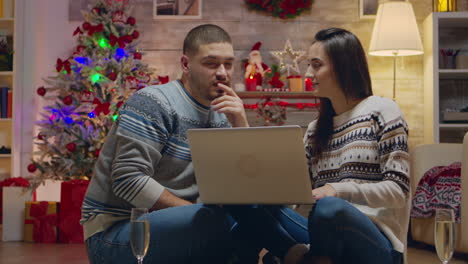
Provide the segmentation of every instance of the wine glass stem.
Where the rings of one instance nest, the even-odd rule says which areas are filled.
[[[143,259],[144,258],[140,257],[136,260],[138,260],[138,264],[143,264]]]

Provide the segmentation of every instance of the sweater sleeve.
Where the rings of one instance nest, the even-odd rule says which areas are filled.
[[[161,153],[167,143],[169,132],[167,128],[170,127],[170,119],[167,112],[161,104],[156,103],[152,104],[144,104],[150,99],[140,94],[135,94],[122,108],[120,112],[115,133],[115,152],[113,160],[111,177],[113,182],[112,187],[114,194],[135,206],[149,208],[153,206],[159,198],[165,188],[153,178],[155,170],[162,157]]]
[[[379,207],[398,208],[406,206],[406,200],[409,199],[409,160],[407,140],[408,138],[408,131],[406,123],[401,115],[396,118],[386,122],[383,119],[375,125],[378,132],[378,139],[380,162],[380,170],[383,176],[382,181],[374,183],[340,182],[341,183],[329,183],[337,192],[338,197],[342,198],[350,202],[375,208]]]

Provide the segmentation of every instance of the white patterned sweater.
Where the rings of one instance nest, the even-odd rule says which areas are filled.
[[[397,105],[392,100],[376,96],[369,96],[352,109],[334,117],[333,133],[330,144],[319,159],[313,156],[315,130],[317,123],[317,119],[310,123],[304,138],[312,183],[314,188],[329,184],[336,190],[337,196],[349,202],[371,219],[389,239],[396,251],[403,252],[405,248],[409,220],[410,204],[410,191],[408,141],[408,128],[403,116]]]

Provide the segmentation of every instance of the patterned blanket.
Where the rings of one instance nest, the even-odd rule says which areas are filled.
[[[432,217],[435,213],[435,209],[440,208],[453,208],[455,215],[455,222],[460,223],[461,183],[461,162],[456,162],[446,166],[436,166],[427,171],[423,176],[418,184],[412,203],[411,217],[418,218],[427,218]]]

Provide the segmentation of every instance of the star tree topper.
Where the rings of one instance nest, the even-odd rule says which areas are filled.
[[[290,72],[291,70],[295,72],[297,74],[301,73],[300,72],[298,64],[298,59],[306,53],[302,51],[295,51],[293,50],[289,39],[288,39],[285,44],[284,50],[282,51],[272,51],[271,54],[280,61],[279,62],[280,71],[285,71],[287,72],[287,76],[290,76]]]

